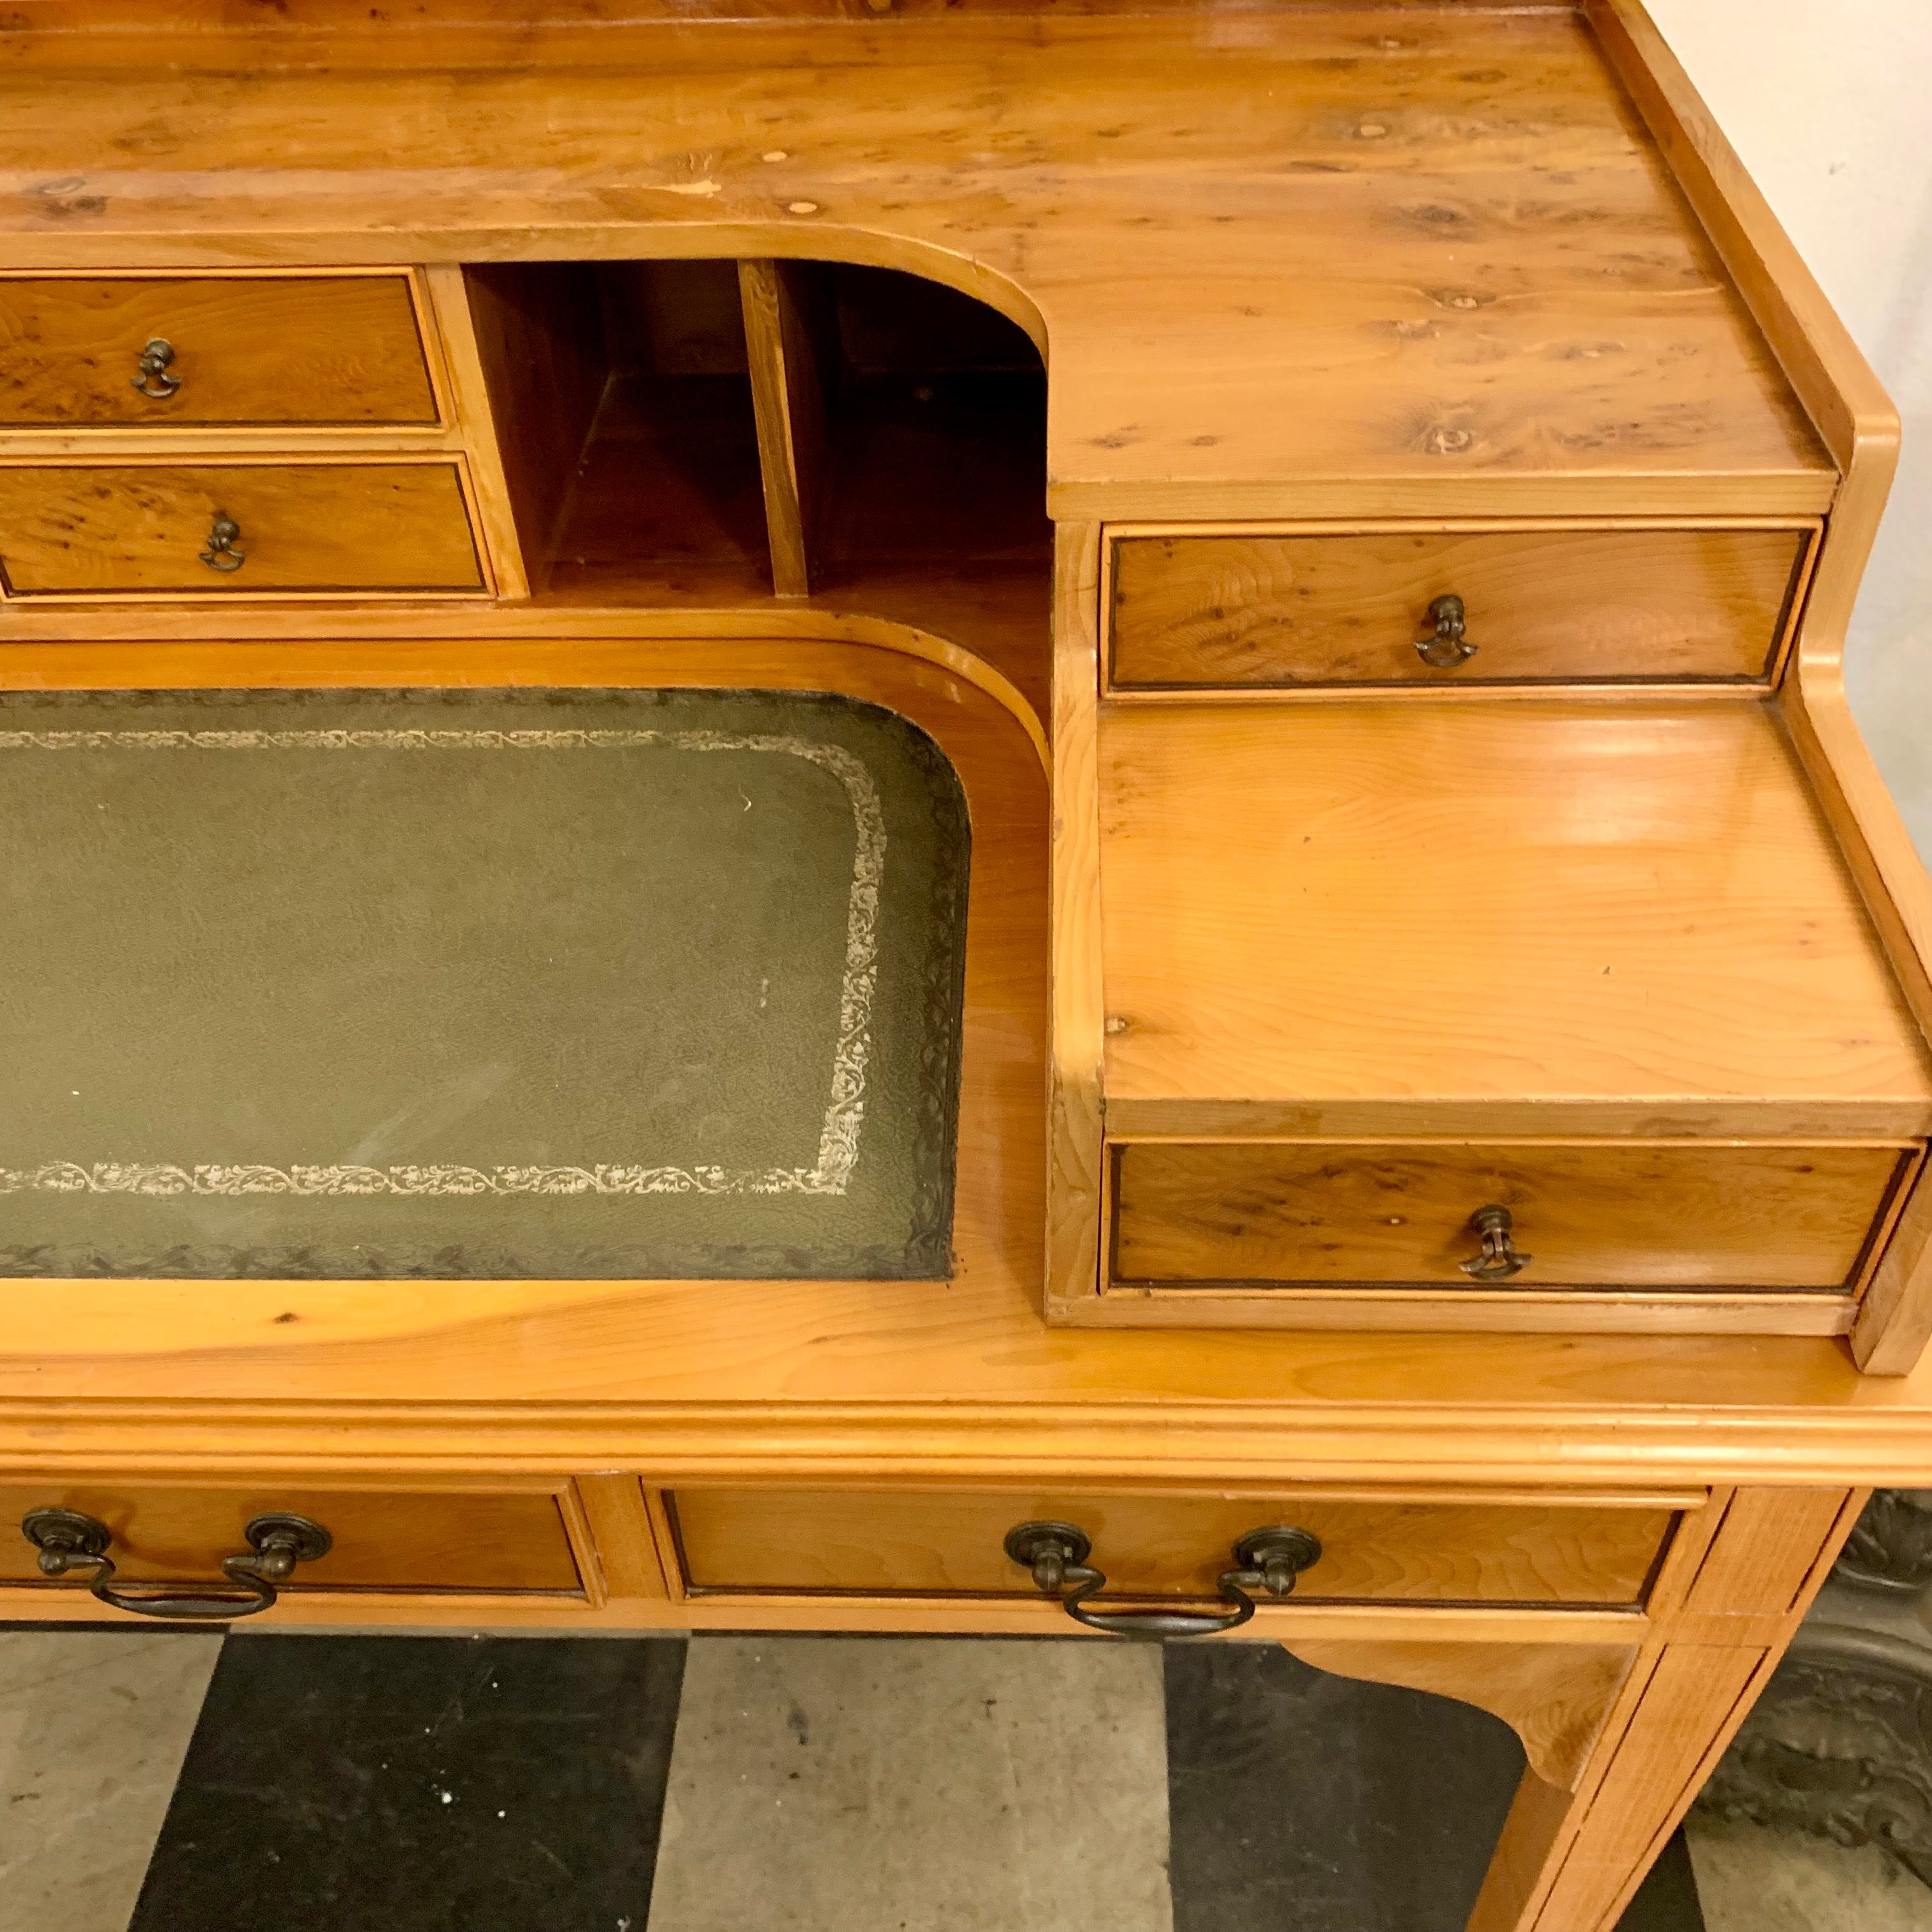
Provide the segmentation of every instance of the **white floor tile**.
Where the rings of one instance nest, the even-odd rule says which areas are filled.
[[[926,1640],[697,1637],[688,1653],[649,1932],[1170,1932],[1164,1699],[1158,1646]]]
[[[1932,1888],[1928,1888],[1874,1846],[1850,1851],[1825,1840],[1749,1824],[1694,1818],[1688,1833],[1707,1932],[1932,1932]]]
[[[0,1932],[124,1932],[222,1642],[220,1635],[49,1630],[0,1632]]]

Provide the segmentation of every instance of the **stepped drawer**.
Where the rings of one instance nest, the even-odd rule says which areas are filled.
[[[440,417],[406,275],[397,274],[306,277],[0,277],[0,428],[147,428],[434,425]]]
[[[1146,1142],[1113,1149],[1111,1279],[1119,1286],[1415,1286],[1852,1292],[1918,1150],[1902,1146],[1616,1143],[1443,1144]]]
[[[1292,1494],[1254,1500],[1064,1493],[955,1494],[727,1490],[682,1490],[668,1499],[686,1588],[692,1594],[757,1594],[816,1596],[1033,1598],[1036,1581],[1008,1552],[1007,1538],[1028,1523],[1071,1525],[1090,1542],[1090,1564],[1105,1573],[1106,1592],[1148,1598],[1213,1600],[1237,1544],[1259,1529],[1297,1528],[1319,1548],[1294,1580],[1294,1600],[1625,1607],[1639,1604],[1676,1518],[1672,1501],[1415,1502]]]
[[[220,1485],[12,1479],[0,1484],[0,1585],[93,1592],[113,1610],[182,1618],[249,1614],[266,1576],[273,1592],[464,1592],[584,1596],[572,1492],[566,1483],[434,1492],[340,1487],[274,1479]]]
[[[17,597],[150,593],[231,596],[293,592],[480,592],[486,586],[457,467],[446,460],[416,463],[0,466],[0,556],[7,594]]]
[[[1762,682],[1774,672],[1795,611],[1816,534],[1806,527],[1402,530],[1348,533],[1118,536],[1110,545],[1107,664],[1113,690],[1490,684],[1548,682]]]

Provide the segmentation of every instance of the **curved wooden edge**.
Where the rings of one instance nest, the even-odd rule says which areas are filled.
[[[1335,1675],[1400,1686],[1444,1696],[1489,1712],[1516,1731],[1532,1772],[1546,1784],[1565,1791],[1574,1790],[1639,1653],[1637,1646],[1550,1644],[1500,1646],[1450,1643],[1352,1642],[1297,1638],[1282,1640],[1283,1646],[1304,1663]]]
[[[1885,390],[1640,0],[1582,0],[1585,18],[1638,110],[1829,452],[1842,470],[1850,467],[1858,437],[1897,428],[1897,416]]]
[[[569,674],[586,645],[670,646],[776,643],[805,647],[860,645],[938,666],[993,698],[1026,731],[1043,772],[1052,767],[1046,731],[1036,710],[1013,682],[988,660],[931,631],[868,614],[754,605],[735,610],[603,609],[538,605],[420,611],[400,623],[394,610],[338,609],[242,616],[249,636],[209,639],[210,612],[114,612],[122,636],[88,640],[34,630],[12,610],[0,618],[0,690],[206,687],[218,684],[264,688],[358,682],[476,684],[487,680],[465,671],[490,658],[506,668],[488,674],[507,683],[623,682],[621,652],[600,652],[604,671],[590,679]],[[550,647],[530,675],[518,672],[519,652]],[[346,658],[357,667],[346,678],[333,668]],[[272,622],[272,654],[258,633]]]
[[[1777,702],[1796,752],[1858,887],[1913,1017],[1932,1042],[1932,882],[1857,727],[1844,691],[1843,658],[1852,610],[1896,468],[1900,426],[1886,392],[1639,0],[1585,0],[1585,15],[1636,104],[1841,473],[1841,479]],[[1854,1358],[1867,1373],[1904,1375],[1916,1365],[1932,1330],[1932,1198],[1922,1178],[1863,1303],[1851,1336]]]
[[[686,223],[645,220],[515,232],[465,230],[460,236],[425,230],[413,238],[410,252],[413,260],[488,262],[566,259],[575,262],[735,258],[818,262],[897,270],[944,284],[994,308],[1024,332],[1045,358],[1048,351],[1049,322],[1031,292],[974,255],[912,236],[816,218],[816,209],[792,219]],[[241,243],[118,231],[100,236],[37,236],[30,262],[9,257],[5,265],[40,273],[109,266],[127,271],[267,266],[276,260],[276,242],[254,233]],[[363,233],[329,234],[307,230],[290,241],[291,264],[319,262],[352,267],[387,262],[397,250],[394,239]]]
[[[1844,692],[1840,662],[1842,628],[1835,647],[1813,645],[1809,620],[1798,664],[1780,694],[1780,711],[1808,777],[1837,838],[1897,975],[1904,997],[1928,1039],[1932,1040],[1932,881],[1854,720]]]

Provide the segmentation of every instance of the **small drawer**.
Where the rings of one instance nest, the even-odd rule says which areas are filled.
[[[431,426],[440,417],[406,276],[388,274],[304,277],[0,277],[0,428]]]
[[[1599,1143],[1499,1144],[1144,1142],[1113,1148],[1111,1279],[1119,1286],[1417,1286],[1848,1292],[1917,1150],[1903,1146]],[[1477,1217],[1491,1213],[1486,1242]]]
[[[1108,658],[1110,687],[1118,691],[1317,686],[1432,686],[1549,682],[1760,682],[1772,674],[1795,608],[1816,533],[1805,528],[1394,531],[1349,534],[1120,536],[1111,544]]]
[[[0,1584],[84,1590],[89,1576],[82,1565],[69,1578],[49,1581],[22,1528],[35,1513],[58,1508],[91,1519],[108,1532],[113,1587],[168,1584],[188,1592],[223,1588],[223,1560],[248,1552],[248,1526],[263,1516],[292,1516],[322,1526],[329,1541],[326,1553],[298,1563],[282,1588],[287,1592],[437,1592],[585,1595],[585,1586],[565,1516],[566,1486],[429,1492],[335,1489],[293,1480],[208,1486],[106,1481],[29,1482],[14,1479],[0,1484]]]
[[[1675,1518],[1670,1504],[1418,1502],[1288,1495],[1257,1501],[1061,1493],[970,1494],[689,1490],[668,1498],[686,1590],[700,1594],[1033,1598],[1034,1580],[1006,1555],[1005,1538],[1031,1520],[1070,1523],[1091,1539],[1091,1564],[1106,1572],[1109,1592],[1144,1598],[1212,1599],[1237,1542],[1256,1529],[1286,1525],[1318,1539],[1321,1557],[1298,1577],[1294,1600],[1623,1607],[1639,1604]]]
[[[458,470],[451,462],[420,463],[0,466],[0,558],[7,594],[14,597],[162,593],[238,596],[274,592],[480,592],[485,585]]]

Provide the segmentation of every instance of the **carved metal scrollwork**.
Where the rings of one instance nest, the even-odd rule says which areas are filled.
[[[1876,1492],[1847,1542],[1834,1570],[1838,1577],[1859,1586],[1916,1594],[1932,1585],[1932,1490],[1882,1490]]]
[[[1765,1826],[1800,1829],[1848,1846],[1879,1844],[1932,1887],[1932,1490],[1876,1491],[1835,1566],[1833,1580],[1697,1802],[1701,1810]]]
[[[1922,1882],[1932,1886],[1932,1650],[1885,1634],[1832,1624],[1805,1628],[1698,1800],[1699,1809],[1720,1816],[1814,1834],[1849,1847],[1876,1844],[1901,1861]]]

